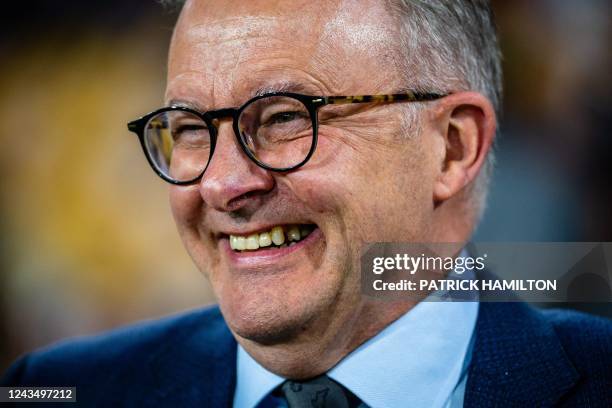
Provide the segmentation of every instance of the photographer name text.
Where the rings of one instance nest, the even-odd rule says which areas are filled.
[[[377,291],[482,291],[557,291],[557,280],[534,280],[530,279],[500,280],[457,279],[431,279],[409,280],[405,279],[395,282],[387,282],[380,280],[373,280],[373,289]]]

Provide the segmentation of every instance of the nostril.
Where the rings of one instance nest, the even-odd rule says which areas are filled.
[[[253,191],[250,191],[230,200],[226,206],[228,211],[234,211],[238,210],[244,206],[253,199],[257,196],[257,192]]]

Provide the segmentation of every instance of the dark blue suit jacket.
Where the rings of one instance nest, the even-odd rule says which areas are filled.
[[[108,334],[64,342],[22,357],[8,370],[0,385],[76,386],[79,405],[113,407],[117,406],[231,407],[236,377],[236,344],[217,307],[203,310],[116,330]],[[568,311],[538,311],[522,303],[482,303],[476,327],[476,337],[465,397],[465,407],[515,406],[544,407],[555,406],[612,407],[612,323],[608,320]]]

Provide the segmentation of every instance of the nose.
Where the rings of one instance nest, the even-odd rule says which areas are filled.
[[[231,120],[222,120],[218,126],[218,132],[216,146],[213,155],[200,183],[200,193],[205,203],[219,211],[227,212],[239,210],[250,204],[255,203],[259,200],[274,187],[274,178],[270,172],[258,166],[247,157],[239,144],[232,128]]]

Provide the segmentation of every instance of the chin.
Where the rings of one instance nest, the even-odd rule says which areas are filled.
[[[303,310],[290,309],[285,305],[271,302],[266,305],[253,306],[250,302],[238,305],[234,304],[227,305],[222,302],[220,306],[225,319],[233,333],[241,338],[264,345],[272,345],[290,342],[308,329],[310,322],[316,319],[316,312],[307,309]]]
[[[337,297],[338,285],[329,285],[330,282],[313,282],[308,285],[275,284],[263,284],[263,282],[252,282],[241,285],[234,282],[225,287],[224,293],[219,294],[219,303],[223,316],[234,334],[244,339],[265,345],[287,343],[309,332],[328,315],[329,311]]]

